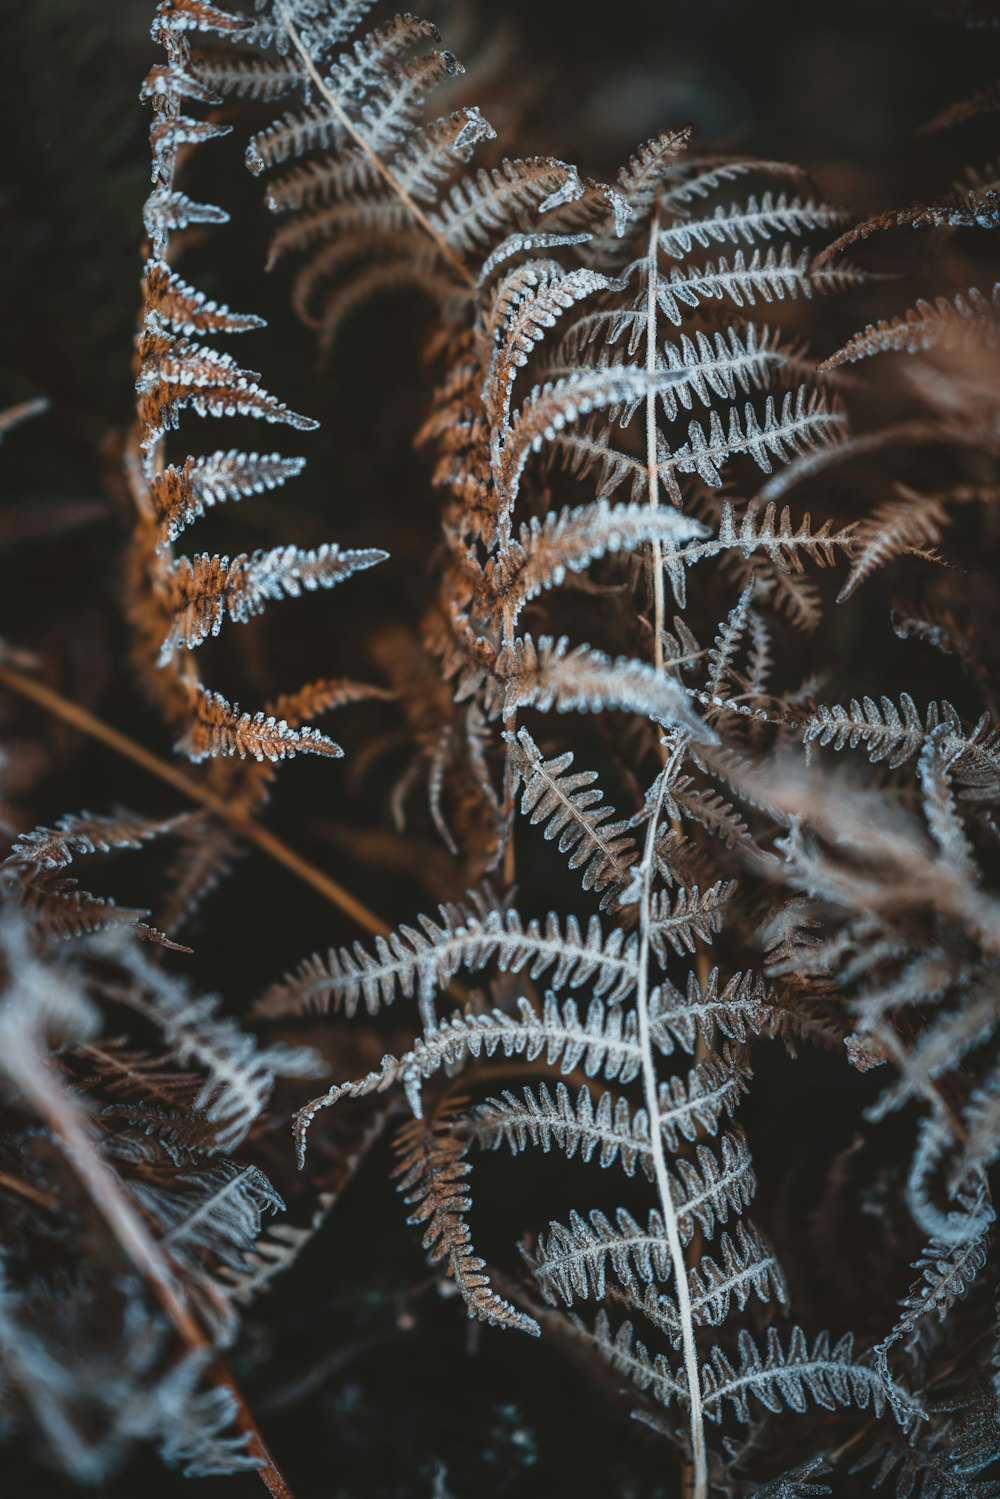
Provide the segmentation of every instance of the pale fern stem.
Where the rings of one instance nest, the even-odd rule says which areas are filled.
[[[704,1423],[697,1352],[686,1264],[680,1239],[677,1216],[670,1190],[663,1140],[658,1088],[649,1014],[649,989],[651,900],[656,834],[663,794],[662,779],[649,820],[640,872],[638,976],[636,999],[639,1043],[641,1054],[645,1100],[655,1178],[674,1276],[689,1400],[692,1459],[692,1499],[707,1499],[707,1468]]]
[[[651,221],[647,258],[646,355],[646,372],[651,375],[656,372],[656,304],[659,230],[658,208]],[[651,382],[646,394],[646,438],[649,505],[654,512],[659,509],[659,481],[656,439],[656,394]],[[663,577],[663,561],[661,543],[658,538],[653,541],[654,638],[654,663],[658,671],[663,668],[663,635],[665,607]]]
[[[391,189],[405,205],[415,220],[437,246],[440,252],[470,289],[476,286],[475,278],[415,201],[393,175],[390,169],[354,124],[320,74],[292,19],[284,0],[277,0],[277,7],[290,40],[302,58],[305,68],[318,92],[327,103],[339,123],[360,148]]]

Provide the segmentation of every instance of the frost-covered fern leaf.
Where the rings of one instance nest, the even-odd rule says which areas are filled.
[[[576,1314],[572,1314],[572,1322],[581,1336],[591,1341],[614,1370],[623,1375],[640,1391],[647,1392],[660,1404],[667,1406],[682,1399],[682,1382],[666,1356],[661,1353],[651,1354],[645,1344],[636,1337],[631,1321],[624,1321],[615,1332],[606,1311],[602,1310],[597,1315],[592,1331]]]
[[[876,234],[892,228],[970,228],[995,229],[1000,221],[1000,195],[994,187],[985,187],[981,190],[974,189],[954,193],[930,203],[919,202],[902,208],[883,211],[868,217],[844,232],[818,255],[813,263],[814,269],[822,270],[832,265],[843,250]]]
[[[118,906],[112,898],[98,896],[79,888],[76,881],[62,873],[78,858],[126,849],[137,850],[150,841],[176,832],[182,819],[142,819],[123,812],[113,816],[98,816],[90,813],[61,817],[54,828],[41,827],[20,835],[0,867],[0,881],[10,897],[20,901],[31,912],[39,935],[65,939],[127,927],[145,939],[168,947],[177,946],[147,921],[151,911]]]
[[[997,287],[988,298],[974,287],[952,299],[939,297],[932,303],[922,299],[903,315],[869,325],[819,365],[821,371],[862,360],[884,352],[919,353],[938,346],[951,347],[970,341],[982,342],[988,347],[995,347],[1000,337],[999,296]]]
[[[795,394],[787,391],[778,410],[772,396],[768,396],[762,422],[751,404],[747,402],[742,411],[735,405],[729,409],[727,426],[717,411],[711,413],[707,432],[701,423],[692,420],[688,428],[687,440],[673,451],[661,466],[665,474],[696,474],[707,484],[716,487],[722,484],[721,466],[735,456],[748,454],[765,474],[772,473],[775,459],[783,462],[795,455],[832,443],[844,429],[845,417],[821,392],[801,386]]]
[[[603,1168],[618,1162],[627,1175],[633,1175],[637,1165],[652,1177],[652,1156],[646,1110],[631,1110],[626,1099],[603,1092],[596,1103],[587,1087],[580,1090],[575,1101],[564,1083],[557,1083],[552,1093],[543,1082],[536,1091],[526,1086],[520,1098],[510,1090],[473,1108],[472,1125],[476,1138],[489,1149],[505,1144],[516,1154],[533,1145],[547,1152],[556,1147],[571,1159],[578,1153],[585,1162],[595,1157]],[[728,1053],[721,1058],[711,1058],[693,1067],[687,1077],[661,1084],[659,1106],[662,1133],[670,1149],[676,1151],[680,1139],[695,1140],[701,1131],[716,1133],[720,1117],[731,1114],[746,1086],[745,1075]]]
[[[937,545],[950,518],[942,496],[921,494],[903,485],[897,485],[895,498],[878,506],[872,514],[858,525],[853,538],[854,559],[848,578],[838,595],[838,603],[844,603],[870,575],[896,557],[909,554],[928,556]]]
[[[675,1301],[656,1288],[672,1278],[672,1268],[665,1238],[655,1241],[623,1210],[618,1211],[616,1232],[603,1214],[594,1212],[589,1223],[578,1214],[571,1214],[569,1231],[553,1222],[547,1235],[540,1236],[535,1255],[527,1257],[537,1281],[551,1301],[557,1296],[568,1306],[585,1299],[605,1300],[607,1270],[611,1269],[627,1297],[675,1339],[680,1325]],[[784,1282],[772,1248],[758,1231],[737,1220],[733,1234],[721,1233],[718,1248],[718,1260],[707,1254],[689,1272],[689,1290],[692,1314],[697,1325],[719,1325],[728,1315],[733,1301],[741,1311],[754,1293],[762,1302],[787,1299]]]
[[[723,502],[717,545],[719,550],[731,548],[748,560],[762,553],[783,572],[802,572],[806,560],[821,567],[835,563],[838,551],[852,556],[857,546],[855,522],[834,532],[830,521],[825,521],[818,530],[812,530],[810,514],[804,514],[797,528],[793,524],[789,509],[784,506],[779,517],[774,502],[769,502],[761,513],[758,499],[749,502],[738,523],[734,505],[728,499]],[[712,542],[705,549],[709,555]]]
[[[696,886],[689,889],[681,887],[676,890],[672,901],[667,891],[657,891],[651,899],[650,941],[662,965],[666,966],[669,948],[678,955],[695,954],[698,941],[710,946],[714,937],[721,931],[725,920],[726,908],[736,888],[735,881],[721,880],[702,891]]]
[[[417,926],[405,926],[388,938],[376,938],[374,956],[357,942],[352,949],[331,949],[325,960],[317,955],[305,961],[297,972],[270,990],[258,1004],[256,1012],[265,1017],[323,1012],[341,1004],[350,1017],[362,1001],[371,1014],[400,995],[430,1002],[463,967],[476,971],[495,961],[502,972],[527,972],[534,980],[545,975],[555,989],[591,984],[595,994],[616,1002],[632,991],[637,975],[635,938],[616,928],[605,938],[598,917],[592,917],[584,930],[572,915],[562,923],[553,913],[541,924],[536,918],[525,924],[516,912],[449,904],[441,907],[439,923],[424,915]]]
[[[615,659],[585,644],[572,649],[568,637],[524,636],[514,640],[497,658],[496,670],[504,682],[503,716],[507,717],[528,706],[544,711],[598,713],[611,708],[640,714],[658,723],[684,729],[694,737],[713,743],[714,733],[694,712],[689,691],[673,676],[657,671],[645,662],[623,656]]]
[[[902,692],[899,699],[899,707],[888,697],[882,696],[881,707],[870,697],[852,701],[847,707],[822,705],[813,711],[806,721],[803,737],[807,745],[815,743],[836,749],[864,747],[872,763],[885,762],[889,769],[896,769],[918,754],[928,735],[942,722],[960,732],[960,721],[949,703],[930,702],[923,719],[909,694]]]
[[[567,1228],[554,1221],[540,1238],[531,1262],[534,1273],[548,1300],[552,1291],[569,1304],[575,1299],[604,1299],[609,1266],[624,1289],[638,1296],[645,1286],[669,1279],[670,1260],[662,1214],[653,1209],[642,1227],[626,1209],[618,1209],[612,1222],[602,1211],[594,1209],[587,1217],[572,1211]],[[687,1246],[698,1231],[708,1239],[733,1216],[738,1217],[752,1199],[756,1186],[749,1153],[743,1135],[735,1132],[721,1135],[718,1157],[708,1145],[698,1145],[694,1160],[679,1159],[669,1181],[682,1245]]]
[[[422,1245],[431,1264],[444,1262],[472,1318],[500,1327],[537,1335],[541,1332],[534,1319],[518,1311],[492,1289],[482,1260],[475,1254],[466,1217],[472,1206],[466,1179],[472,1169],[466,1159],[468,1144],[450,1130],[451,1119],[439,1117],[433,1121],[415,1120],[402,1128],[397,1139],[398,1164],[395,1169],[397,1187],[412,1210],[407,1222],[423,1227]]]
[[[892,1399],[894,1387],[888,1377],[887,1354],[895,1344],[912,1338],[922,1320],[935,1317],[940,1321],[944,1320],[954,1304],[965,1295],[986,1264],[990,1231],[986,1227],[963,1243],[951,1244],[932,1241],[911,1268],[920,1273],[900,1303],[901,1314],[889,1333],[876,1349],[879,1368],[885,1372],[888,1394]]]
[[[746,1329],[738,1333],[739,1366],[735,1366],[721,1347],[714,1347],[702,1368],[703,1408],[708,1420],[721,1422],[729,1404],[742,1423],[751,1420],[751,1398],[773,1413],[786,1409],[803,1414],[812,1403],[828,1410],[850,1407],[869,1408],[879,1415],[885,1403],[880,1380],[874,1369],[856,1359],[851,1333],[832,1343],[829,1333],[820,1332],[811,1345],[801,1328],[793,1327],[785,1348],[776,1329],[768,1328],[763,1352]]]
[[[641,1064],[635,1017],[618,1006],[610,1007],[597,998],[591,1000],[583,1019],[574,1000],[562,1000],[549,993],[540,1014],[526,997],[519,998],[515,1016],[496,1009],[489,1013],[462,1012],[418,1037],[412,1048],[399,1057],[385,1056],[378,1071],[356,1081],[336,1084],[321,1098],[298,1113],[296,1126],[299,1137],[317,1109],[345,1097],[357,1098],[402,1085],[414,1115],[422,1114],[421,1084],[445,1067],[452,1068],[468,1059],[523,1056],[529,1064],[543,1057],[547,1067],[568,1074],[580,1067],[588,1077],[627,1083],[637,1077]]]
[[[191,41],[200,35],[251,41],[256,23],[209,4],[165,4],[158,8],[152,34],[166,51],[166,63],[154,66],[143,92],[152,107],[153,192],[144,213],[152,244],[144,275],[142,320],[138,340],[137,421],[126,469],[138,516],[129,566],[130,611],[136,632],[138,662],[148,688],[176,732],[182,748],[193,757],[239,754],[274,762],[301,753],[337,754],[333,742],[310,728],[276,723],[267,713],[243,713],[201,684],[187,652],[219,629],[224,619],[243,620],[259,612],[265,602],[335,583],[385,556],[375,551],[343,553],[330,545],[308,552],[287,546],[232,558],[206,554],[179,560],[173,556],[172,542],[210,507],[273,489],[301,472],[301,458],[231,449],[169,462],[167,440],[187,412],[212,419],[240,416],[308,432],[317,423],[294,412],[262,388],[257,375],[205,341],[213,336],[242,334],[263,326],[262,320],[209,298],[178,275],[171,262],[171,234],[193,223],[224,222],[223,211],[193,202],[175,188],[175,170],[180,150],[223,135],[231,128],[184,112],[220,103],[218,90],[198,76]],[[231,81],[237,93],[249,92],[238,77]]]
[[[487,260],[487,269],[552,237],[534,227],[538,217],[576,201],[584,218],[608,216],[616,206],[606,190],[582,180],[572,167],[550,158],[504,161],[489,170],[466,171],[476,147],[496,134],[477,108],[466,106],[436,117],[426,107],[437,88],[465,71],[452,53],[436,46],[441,37],[433,24],[406,13],[361,31],[368,5],[312,8],[275,3],[251,40],[272,55],[247,59],[234,73],[215,55],[199,66],[198,76],[211,86],[266,98],[294,95],[292,107],[251,138],[245,158],[252,173],[271,172],[265,197],[269,208],[283,220],[273,240],[271,263],[291,254],[301,259],[292,294],[297,309],[329,345],[345,315],[364,299],[385,288],[417,287],[450,313],[467,304],[476,283],[476,257]]]
[[[532,825],[542,824],[546,841],[558,840],[559,853],[568,854],[570,869],[582,869],[582,889],[603,892],[602,910],[612,904],[628,877],[628,871],[638,858],[634,839],[627,833],[628,820],[612,821],[615,809],[603,802],[603,793],[595,786],[596,772],[571,772],[574,757],[571,751],[545,761],[527,729],[521,729],[516,736],[507,735],[509,765],[521,786],[520,810]]]
[[[689,973],[686,994],[666,980],[650,994],[650,1024],[660,1049],[667,1055],[675,1044],[690,1055],[694,1052],[699,1038],[709,1041],[716,1030],[729,1040],[742,1044],[749,1036],[761,1033],[765,1028],[771,1013],[766,986],[760,976],[750,971],[736,974],[720,987],[719,969],[713,968],[702,983],[695,972]],[[655,926],[651,932],[651,942],[655,945]]]
[[[291,1268],[303,1250],[323,1225],[337,1199],[336,1192],[322,1192],[319,1196],[310,1222],[305,1226],[283,1223],[269,1224],[258,1237],[254,1246],[237,1267],[222,1266],[217,1277],[228,1297],[241,1306],[249,1305],[262,1293],[270,1289],[273,1280]]]

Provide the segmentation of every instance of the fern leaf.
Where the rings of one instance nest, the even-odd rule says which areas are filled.
[[[921,1320],[935,1316],[942,1322],[951,1309],[966,1293],[986,1264],[989,1234],[987,1229],[961,1243],[949,1244],[932,1240],[912,1267],[919,1275],[900,1302],[901,1315],[876,1350],[880,1366],[888,1374],[886,1358],[889,1349],[899,1342],[912,1336]]]
[[[570,1160],[578,1153],[585,1163],[596,1157],[602,1168],[617,1163],[631,1177],[639,1164],[647,1176],[652,1176],[652,1157],[647,1116],[644,1108],[631,1113],[627,1101],[602,1092],[596,1105],[588,1088],[581,1089],[574,1102],[565,1084],[559,1082],[552,1094],[544,1083],[538,1085],[537,1095],[526,1086],[520,1099],[509,1090],[474,1107],[471,1127],[480,1144],[494,1149],[505,1143],[515,1155],[534,1144],[546,1152],[558,1147]],[[673,1151],[682,1137],[693,1141],[703,1129],[715,1133],[721,1114],[731,1114],[746,1083],[729,1055],[697,1064],[686,1078],[675,1078],[661,1085],[661,1120],[664,1136]]]
[[[143,429],[142,448],[148,455],[167,431],[177,427],[181,410],[190,407],[203,417],[243,416],[271,423],[283,423],[301,431],[313,431],[319,423],[295,413],[260,387],[253,372],[240,369],[230,356],[218,354],[204,346],[191,345],[168,334],[143,335],[142,360],[136,386]]]
[[[949,703],[930,702],[923,720],[909,694],[900,693],[899,708],[888,696],[881,697],[881,707],[871,698],[853,699],[848,707],[821,705],[810,714],[806,721],[803,738],[807,745],[831,746],[838,751],[848,746],[853,749],[863,745],[872,764],[885,761],[890,769],[895,770],[919,752],[927,736],[941,722],[957,725],[957,716]]]
[[[801,1328],[793,1327],[785,1350],[774,1327],[767,1330],[764,1353],[744,1328],[738,1333],[739,1367],[735,1367],[721,1347],[714,1347],[702,1369],[703,1405],[705,1416],[716,1423],[722,1420],[726,1404],[731,1404],[738,1420],[745,1423],[751,1420],[751,1397],[773,1413],[787,1409],[803,1414],[811,1402],[827,1410],[849,1407],[870,1408],[879,1415],[886,1404],[880,1380],[873,1369],[855,1360],[852,1334],[847,1334],[831,1344],[829,1332],[819,1333],[811,1346]]]
[[[886,352],[918,353],[940,345],[949,346],[972,336],[993,347],[1000,337],[999,294],[996,287],[990,300],[974,287],[956,296],[951,300],[940,296],[932,303],[922,299],[903,315],[869,325],[817,366],[820,371],[826,371]]]
[[[532,518],[505,550],[487,563],[484,580],[484,601],[497,619],[508,618],[513,627],[523,606],[543,592],[560,586],[569,572],[578,573],[603,556],[640,548],[642,544],[657,543],[667,553],[686,540],[706,535],[705,526],[671,508],[654,510],[647,504],[609,505],[603,498],[596,503]]]
[[[950,517],[939,496],[921,494],[903,485],[896,485],[896,499],[882,504],[867,518],[859,524],[853,538],[855,553],[851,571],[837,598],[838,603],[846,602],[872,573],[896,557],[914,552],[922,553],[938,544]]]
[[[284,1212],[284,1202],[258,1167],[223,1159],[205,1167],[181,1170],[172,1178],[169,1191],[138,1179],[129,1188],[159,1227],[161,1243],[175,1262],[197,1270],[205,1255],[236,1270],[243,1268],[245,1255],[254,1246],[261,1231],[264,1212]]]
[[[564,925],[551,913],[543,925],[534,919],[525,925],[515,911],[473,910],[467,906],[447,905],[440,907],[440,923],[421,915],[418,926],[405,926],[387,938],[376,938],[374,957],[357,942],[352,949],[331,949],[325,961],[317,955],[305,961],[298,971],[270,990],[254,1009],[256,1014],[266,1017],[324,1012],[333,1005],[342,1005],[347,1016],[353,1016],[362,1000],[371,1014],[400,996],[430,999],[463,967],[476,971],[495,960],[503,972],[528,972],[533,980],[549,974],[554,989],[592,984],[594,993],[615,1003],[632,992],[637,976],[636,939],[616,927],[606,939],[597,916],[591,918],[584,933],[575,917],[567,917]]]
[[[749,454],[764,473],[771,473],[774,459],[785,461],[793,455],[809,452],[834,442],[845,421],[843,414],[835,407],[831,407],[823,393],[800,386],[796,393],[786,392],[780,410],[776,409],[773,395],[767,397],[762,425],[750,402],[745,405],[742,416],[737,406],[730,408],[728,430],[716,410],[711,412],[707,434],[699,422],[690,422],[687,442],[672,452],[663,466],[667,473],[695,473],[712,488],[722,485],[720,466],[736,455]]]
[[[706,250],[713,242],[752,245],[759,239],[768,240],[777,235],[798,235],[819,229],[830,228],[845,221],[847,214],[825,203],[782,192],[776,196],[767,190],[759,199],[752,193],[744,203],[716,206],[711,215],[683,221],[661,231],[659,242],[665,253],[681,258],[690,254],[695,244]]]
[[[821,269],[830,263],[841,251],[858,242],[868,239],[872,234],[896,227],[969,228],[996,228],[1000,220],[1000,195],[990,190],[955,194],[931,203],[916,203],[900,209],[881,212],[865,219],[843,234],[817,256],[813,264],[815,269]]]
[[[414,1225],[425,1225],[422,1244],[432,1265],[444,1260],[471,1317],[499,1327],[540,1335],[540,1328],[533,1318],[518,1311],[492,1290],[483,1262],[474,1252],[466,1216],[472,1207],[467,1182],[471,1168],[465,1158],[469,1144],[450,1132],[450,1120],[439,1120],[429,1123],[417,1119],[400,1130],[396,1148],[400,1158],[394,1172],[399,1190],[412,1211],[407,1221]]]
[[[339,745],[310,726],[292,730],[285,721],[261,712],[251,714],[230,703],[219,693],[202,691],[196,700],[194,721],[181,746],[195,763],[211,756],[248,758],[275,763],[305,752],[339,759],[344,754]]]
[[[204,1112],[215,1128],[214,1147],[219,1152],[230,1152],[244,1137],[268,1101],[277,1077],[315,1076],[323,1070],[317,1054],[309,1048],[293,1048],[278,1044],[261,1049],[252,1035],[242,1029],[233,1018],[219,1016],[217,997],[192,995],[185,984],[140,959],[126,947],[119,956],[133,982],[115,997],[154,1024],[170,1046],[172,1058],[179,1069],[191,1068],[204,1079],[193,1107]]]
[[[509,763],[517,783],[523,783],[520,809],[533,825],[543,824],[543,835],[548,842],[557,839],[560,853],[569,854],[569,868],[583,870],[582,882],[584,890],[604,891],[611,886],[603,907],[628,878],[628,871],[638,857],[634,839],[627,835],[628,821],[608,822],[614,815],[614,808],[603,802],[603,794],[594,784],[597,772],[570,772],[574,758],[571,751],[545,761],[527,729],[522,729],[515,735],[504,735],[509,747]]]
[[[762,551],[781,572],[801,571],[804,557],[820,566],[834,564],[838,550],[853,556],[859,540],[854,522],[833,533],[831,521],[826,521],[818,531],[812,531],[810,514],[805,512],[797,529],[793,525],[788,507],[783,507],[778,518],[776,504],[770,500],[761,512],[759,500],[753,499],[748,503],[738,524],[733,501],[723,500],[718,539],[718,547],[738,550],[746,560]]]
[[[170,465],[151,481],[150,494],[160,532],[160,548],[174,541],[187,527],[215,505],[276,489],[303,471],[305,461],[300,457],[288,458],[275,454],[261,454],[231,449],[200,457],[188,457],[182,466]]]
[[[559,712],[579,711],[594,712],[613,709],[642,713],[654,721],[683,728],[697,738],[714,743],[714,734],[693,712],[687,690],[674,678],[656,671],[643,662],[626,658],[612,659],[584,644],[571,650],[567,638],[540,637],[537,643],[528,635],[517,639],[498,656],[497,668],[505,683],[503,713],[506,717],[529,705],[545,712],[554,708]]]
[[[698,941],[709,946],[724,924],[726,907],[736,888],[736,882],[721,880],[701,892],[698,886],[678,888],[672,906],[668,891],[656,891],[651,898],[650,921],[650,941],[662,965],[666,966],[669,948],[679,956],[696,953]]]
[[[171,573],[169,606],[176,622],[162,645],[161,660],[165,663],[177,648],[195,648],[211,635],[218,635],[224,618],[242,624],[262,612],[267,602],[300,595],[304,591],[334,587],[356,573],[387,559],[388,553],[375,549],[341,551],[336,545],[324,545],[308,552],[291,545],[231,558],[201,554],[192,559],[180,558]]]
[[[200,292],[185,282],[162,261],[150,259],[145,270],[144,303],[146,326],[186,337],[196,334],[229,334],[255,330],[266,326],[265,320],[254,315],[236,314],[223,304],[208,299]]]
[[[602,1310],[598,1313],[592,1333],[574,1314],[571,1319],[578,1332],[594,1343],[611,1367],[628,1378],[639,1390],[648,1392],[663,1405],[669,1405],[676,1399],[682,1399],[682,1384],[673,1373],[666,1357],[661,1353],[652,1355],[643,1343],[636,1338],[631,1322],[625,1321],[614,1334],[607,1313]]]

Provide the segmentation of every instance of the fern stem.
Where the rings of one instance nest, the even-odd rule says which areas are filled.
[[[242,837],[248,840],[372,934],[386,935],[391,931],[389,925],[331,877],[304,858],[271,831],[255,821],[243,808],[227,801],[77,704],[46,685],[7,665],[0,665],[0,685],[26,698],[137,764],[190,799],[206,807]]]
[[[320,74],[307,48],[300,37],[284,0],[277,0],[278,9],[289,38],[301,57],[307,72],[318,92],[326,101],[338,122],[363,152],[391,189],[400,199],[419,225],[434,242],[445,260],[449,262],[470,290],[476,289],[475,278],[437,229],[431,223],[421,208],[393,175],[390,169],[354,124]]]
[[[656,303],[658,256],[659,218],[658,211],[652,216],[647,255],[646,354],[645,366],[650,376],[656,372]],[[663,573],[663,561],[661,543],[658,538],[652,542],[654,607],[654,663],[657,670],[662,670],[664,661],[663,636],[665,607]],[[649,505],[654,512],[659,509],[659,477],[656,438],[656,394],[651,384],[646,394],[646,447]]]
[[[248,1437],[248,1450],[257,1459],[259,1476],[274,1499],[294,1499],[293,1492],[276,1464],[229,1369],[196,1318],[167,1257],[112,1168],[100,1156],[89,1133],[85,1113],[66,1090],[49,1062],[32,1045],[22,1044],[7,1049],[4,1068],[15,1076],[19,1089],[33,1110],[44,1119],[63,1149],[71,1167],[122,1250],[149,1287],[185,1347],[208,1357],[214,1383],[225,1388],[234,1400],[237,1427]]]
[[[680,1239],[677,1216],[671,1194],[664,1149],[658,1089],[649,1015],[649,970],[652,880],[656,835],[663,792],[663,778],[649,820],[640,872],[638,979],[636,999],[639,1041],[653,1165],[667,1241],[673,1269],[689,1400],[692,1459],[692,1499],[707,1499],[707,1468],[704,1423],[697,1352],[686,1264]]]

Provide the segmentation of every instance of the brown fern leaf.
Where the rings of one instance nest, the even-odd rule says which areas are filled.
[[[193,705],[193,721],[183,742],[183,748],[192,760],[198,761],[214,755],[232,756],[276,763],[303,753],[339,758],[344,754],[342,748],[322,733],[309,727],[292,729],[286,721],[260,711],[251,714],[230,703],[219,693],[200,689]]]
[[[257,374],[197,339],[262,328],[264,320],[232,311],[181,279],[171,264],[170,232],[191,223],[219,223],[228,217],[220,210],[193,202],[175,188],[179,151],[227,133],[232,128],[182,113],[189,106],[219,103],[224,91],[199,78],[190,45],[190,33],[231,36],[266,33],[266,23],[227,12],[201,0],[160,4],[151,34],[166,50],[166,62],[153,67],[142,93],[153,109],[151,140],[154,189],[144,214],[152,245],[143,281],[143,318],[137,344],[137,422],[126,472],[138,516],[128,572],[129,610],[136,633],[136,660],[147,688],[196,760],[213,754],[273,763],[302,751],[338,756],[341,750],[322,734],[290,725],[282,714],[241,712],[199,682],[193,665],[181,655],[218,631],[224,618],[240,622],[260,612],[266,602],[330,586],[385,557],[380,551],[344,552],[329,544],[307,552],[290,545],[233,557],[203,553],[190,559],[175,559],[170,548],[178,536],[212,506],[278,487],[302,469],[302,459],[230,449],[168,463],[165,442],[187,409],[203,417],[247,417],[309,431],[318,423],[292,411],[260,386]],[[261,798],[260,777],[249,776],[240,790],[224,789],[247,805]],[[239,93],[247,71],[238,66],[228,82]]]
[[[1000,194],[990,188],[980,192],[956,193],[931,203],[915,203],[906,207],[873,215],[846,231],[816,256],[812,264],[813,271],[824,269],[845,249],[882,231],[898,227],[967,228],[996,228],[1000,223]]]
[[[531,1317],[518,1311],[492,1289],[483,1261],[475,1254],[466,1217],[472,1205],[466,1181],[472,1169],[466,1159],[470,1141],[454,1131],[459,1105],[454,1103],[431,1119],[413,1119],[400,1130],[394,1143],[399,1159],[393,1173],[406,1204],[413,1209],[407,1221],[412,1225],[425,1225],[422,1244],[432,1265],[443,1261],[466,1305],[470,1317],[500,1327],[540,1336],[539,1324]]]
[[[868,326],[818,365],[819,371],[826,371],[886,352],[918,353],[937,346],[950,346],[966,339],[982,340],[988,347],[995,347],[1000,340],[1000,295],[995,288],[992,298],[988,299],[974,287],[952,299],[939,297],[932,303],[922,299],[904,314]]]
[[[854,535],[855,554],[849,577],[836,597],[839,604],[849,599],[873,572],[899,556],[913,553],[924,554],[938,543],[951,520],[941,495],[923,495],[899,483],[895,489],[895,498],[878,506],[871,516],[859,524]]]
[[[126,849],[137,850],[150,841],[176,832],[184,818],[159,820],[136,818],[124,812],[109,818],[86,813],[61,818],[54,828],[41,827],[19,837],[0,867],[0,881],[31,914],[40,935],[63,939],[128,926],[146,940],[187,952],[146,921],[150,910],[117,906],[115,901],[78,888],[76,881],[61,874],[76,858]]]
[[[960,125],[985,113],[993,112],[1000,109],[1000,81],[994,81],[975,91],[970,95],[951,104],[920,127],[917,134],[925,135]]]

